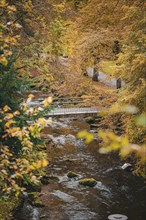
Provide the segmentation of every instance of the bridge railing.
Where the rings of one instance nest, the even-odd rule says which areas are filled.
[[[94,114],[100,112],[100,109],[98,108],[92,107],[88,108],[84,107],[86,108],[63,108],[55,109],[47,113],[49,114],[46,115],[50,116],[57,115],[55,116],[60,115],[72,115],[87,114]]]

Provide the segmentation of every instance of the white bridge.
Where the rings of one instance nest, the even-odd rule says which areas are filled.
[[[50,116],[54,116],[69,115],[73,115],[88,114],[95,114],[100,112],[101,110],[100,108],[92,107],[78,107],[80,108],[74,107],[76,108],[55,108],[55,109],[50,111],[47,115]]]
[[[58,116],[69,115],[73,115],[96,114],[100,112],[101,110],[101,108],[94,107],[88,106],[89,107],[85,106],[85,107],[83,106],[86,101],[84,98],[80,97],[68,97],[64,98],[65,97],[61,98],[54,98],[52,104],[51,102],[51,107],[52,105],[53,109],[49,111],[46,115],[47,116]],[[39,107],[43,106],[43,99],[41,98],[37,99],[35,99],[28,103],[28,106],[34,106],[32,107],[38,106],[36,107],[41,106]],[[89,100],[88,101],[89,103]]]

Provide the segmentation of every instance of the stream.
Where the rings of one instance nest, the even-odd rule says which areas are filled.
[[[34,206],[33,212],[37,213],[36,217],[26,217],[20,210],[14,220],[37,220],[41,219],[48,220],[107,220],[109,215],[115,214],[119,214],[127,216],[127,218],[118,217],[118,216],[112,219],[144,220],[146,215],[145,210],[145,197],[146,187],[143,179],[134,175],[130,172],[122,170],[121,167],[125,162],[120,160],[118,155],[116,153],[104,154],[98,154],[99,139],[96,135],[97,130],[90,129],[90,124],[86,122],[84,117],[73,118],[66,117],[62,118],[54,118],[52,125],[44,130],[44,135],[47,145],[47,152],[50,163],[47,172],[50,177],[48,185],[43,185],[42,190],[38,196],[45,206],[40,208],[35,208]],[[76,139],[76,134],[82,129],[87,129],[95,134],[95,139],[89,144],[85,144],[83,140]],[[97,180],[97,184],[93,187],[84,186],[79,184],[78,180],[82,178],[94,178]],[[70,179],[67,174],[70,170],[78,174],[78,176]]]

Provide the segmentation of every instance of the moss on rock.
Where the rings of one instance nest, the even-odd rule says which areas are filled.
[[[93,187],[97,184],[97,181],[93,178],[83,178],[85,179],[80,179],[79,182],[79,184],[86,186]]]
[[[65,158],[64,161],[67,162],[73,162],[73,160],[69,158]]]
[[[38,199],[34,201],[33,204],[35,207],[44,207],[45,206],[41,200]]]
[[[59,181],[59,178],[56,176],[51,175],[47,177],[49,178],[49,180]]]
[[[70,170],[67,174],[68,177],[71,178],[77,177],[79,175],[76,173],[71,171]]]
[[[94,117],[88,116],[90,117],[86,117],[85,120],[87,123],[93,123],[94,121]]]

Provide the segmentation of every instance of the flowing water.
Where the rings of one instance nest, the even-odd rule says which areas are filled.
[[[66,118],[55,121],[50,128],[46,129],[45,134],[52,140],[48,147],[48,155],[50,158],[50,166],[48,169],[48,174],[54,177],[58,177],[51,180],[49,185],[43,187],[40,197],[46,206],[41,210],[41,214],[45,219],[56,220],[106,220],[110,214],[122,214],[128,216],[129,220],[145,220],[145,213],[144,209],[145,205],[145,189],[144,180],[135,176],[131,173],[122,170],[121,166],[124,162],[120,161],[118,155],[115,154],[103,155],[98,154],[98,140],[95,139],[92,143],[85,145],[84,141],[76,139],[76,133],[80,130],[85,129],[90,130],[89,124],[85,123],[84,119],[76,119],[76,120]],[[97,179],[97,185],[92,188],[79,185],[78,179],[83,178],[89,178],[91,177]],[[66,174],[70,171],[77,172],[78,177],[74,178],[68,178]]]
[[[47,172],[50,177],[49,184],[43,186],[39,197],[45,205],[43,208],[35,209],[35,214],[38,213],[37,216],[27,217],[20,212],[15,219],[19,220],[22,219],[27,220],[31,219],[36,220],[36,219],[53,220],[107,220],[109,215],[114,214],[119,214],[126,215],[129,220],[144,220],[146,215],[145,210],[145,197],[146,187],[143,179],[121,169],[124,162],[120,160],[117,154],[100,155],[98,152],[99,141],[97,136],[92,143],[86,145],[83,140],[78,140],[76,137],[77,132],[84,129],[90,130],[90,125],[86,123],[84,118],[59,118],[54,121],[52,125],[44,130],[44,135],[47,143],[47,151],[50,162]],[[97,184],[93,187],[82,186],[77,181],[82,178],[94,178],[97,180]],[[77,173],[79,177],[72,178],[68,178],[67,174],[70,170]],[[123,219],[118,217],[114,219]],[[96,132],[93,129],[92,132]]]

